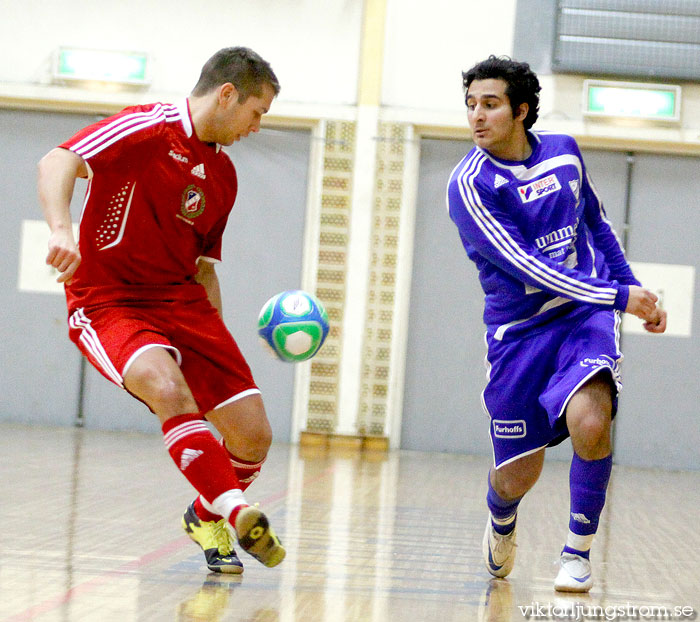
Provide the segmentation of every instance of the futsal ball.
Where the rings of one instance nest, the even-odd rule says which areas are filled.
[[[268,300],[261,309],[258,320],[258,334],[264,345],[269,348],[276,357],[285,362],[294,362],[305,361],[316,354],[325,340],[329,331],[328,316],[321,302],[314,296],[302,290],[290,290],[279,293]]]

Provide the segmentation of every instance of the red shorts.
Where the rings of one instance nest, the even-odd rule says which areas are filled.
[[[165,347],[173,354],[202,413],[218,408],[247,395],[259,392],[247,363],[217,311],[204,294],[166,303],[147,301],[92,308],[77,308],[69,317],[69,336],[97,370],[114,383],[123,388],[123,378],[132,362],[145,350],[154,347]]]

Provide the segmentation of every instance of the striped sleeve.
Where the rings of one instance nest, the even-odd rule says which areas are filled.
[[[91,168],[103,161],[111,163],[117,162],[124,152],[147,139],[165,123],[179,119],[179,112],[175,106],[167,104],[156,104],[152,106],[138,106],[128,108],[117,114],[86,127],[60,146],[72,151],[90,163]]]
[[[477,149],[452,176],[448,190],[448,210],[462,237],[483,257],[516,279],[526,284],[549,292],[554,295],[592,304],[617,308],[627,302],[626,286],[587,275],[550,259],[526,242],[507,210],[488,187],[479,181],[479,172],[488,158]]]

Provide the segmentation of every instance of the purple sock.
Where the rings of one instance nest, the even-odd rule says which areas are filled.
[[[508,501],[499,496],[497,492],[492,487],[489,476],[488,481],[487,504],[493,518],[492,523],[495,531],[504,535],[510,533],[514,528],[517,509],[522,497]]]
[[[582,536],[588,536],[596,533],[601,513],[605,504],[606,492],[612,468],[612,455],[602,459],[588,461],[581,458],[574,453],[570,469],[570,517],[569,530],[574,534]],[[566,546],[565,551],[582,554],[581,552]]]

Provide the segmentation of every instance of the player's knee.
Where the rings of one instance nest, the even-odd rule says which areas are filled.
[[[520,498],[528,492],[534,485],[539,477],[540,471],[525,470],[519,471],[511,471],[500,473],[496,480],[496,484],[495,488],[500,497],[506,500],[512,500]]]
[[[127,388],[148,404],[156,413],[170,416],[192,412],[196,408],[196,404],[187,385],[183,380],[157,368],[148,367],[138,371],[138,373],[130,376]]]
[[[272,442],[272,432],[269,423],[264,417],[254,425],[235,425],[217,426],[224,437],[226,447],[233,455],[241,459],[252,462],[260,462],[266,458]]]
[[[160,403],[167,406],[168,410],[180,413],[191,412],[196,405],[186,384],[177,380],[169,378],[164,378],[158,383],[156,391],[157,399]]]
[[[608,413],[604,412],[600,412],[583,417],[579,427],[580,427],[583,437],[596,444],[605,439],[609,436],[610,424],[610,418]]]
[[[592,412],[577,418],[575,425],[571,430],[573,447],[577,454],[584,459],[591,460],[600,458],[609,454],[611,450],[610,427],[610,416],[606,413],[596,412]]]
[[[508,501],[517,499],[523,496],[531,489],[535,482],[534,480],[530,480],[523,478],[517,478],[504,481],[499,484],[497,491],[500,497]]]
[[[260,425],[248,433],[248,445],[251,452],[255,454],[255,460],[261,460],[266,457],[272,442],[272,432],[269,424],[267,425]]]
[[[612,415],[612,401],[613,389],[609,377],[605,374],[598,374],[590,380],[573,396],[568,405],[566,414],[567,424],[572,435],[576,435],[586,439],[598,439],[608,434]]]

